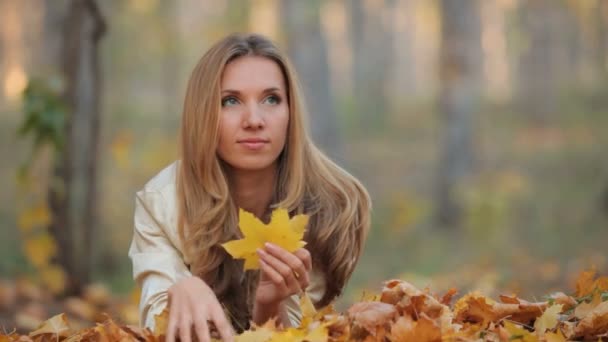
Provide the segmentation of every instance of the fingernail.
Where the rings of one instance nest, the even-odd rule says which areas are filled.
[[[258,248],[256,251],[257,251],[258,255],[263,256],[266,254],[263,250]]]
[[[272,243],[266,242],[265,245],[266,249],[267,248],[273,249],[276,248]]]

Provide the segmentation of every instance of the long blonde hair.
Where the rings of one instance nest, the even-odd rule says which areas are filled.
[[[230,195],[230,188],[223,165],[216,152],[219,139],[218,133],[221,107],[221,78],[226,65],[236,58],[249,55],[266,57],[276,62],[282,70],[286,82],[290,115],[286,143],[278,161],[278,173],[272,207],[287,208],[291,214],[306,213],[310,218],[305,239],[316,269],[322,271],[326,281],[326,292],[317,306],[327,305],[341,293],[359,258],[369,229],[371,202],[367,192],[360,182],[330,160],[313,144],[306,129],[304,104],[294,69],[287,57],[268,39],[256,34],[232,34],[212,46],[200,60],[193,71],[187,87],[183,110],[180,137],[181,141],[179,170],[177,178],[177,194],[179,201],[178,230],[192,263],[190,267],[193,274],[198,275],[212,288],[229,313],[237,331],[248,326],[257,276],[257,272],[242,273],[242,262],[233,260],[219,244],[241,236],[238,226],[237,208]]]

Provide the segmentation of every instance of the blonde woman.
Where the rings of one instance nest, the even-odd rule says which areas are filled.
[[[140,308],[141,325],[154,327],[154,316],[169,306],[168,340],[190,341],[194,334],[202,341],[209,341],[209,322],[213,323],[224,340],[232,340],[233,332],[247,329],[251,321],[260,324],[275,316],[283,325],[298,325],[300,318],[298,295],[304,289],[318,308],[325,306],[340,294],[359,259],[370,225],[370,199],[365,189],[355,178],[332,162],[314,146],[307,133],[304,106],[295,71],[285,55],[268,38],[253,34],[233,34],[213,45],[197,64],[188,83],[182,116],[180,160],[167,167],[149,181],[136,195],[134,237],[129,251],[135,279],[142,289]],[[259,251],[262,267],[257,271],[243,271],[243,264],[226,253],[220,244],[241,237],[238,225],[238,208],[243,208],[267,223],[272,210],[278,207],[287,208],[291,215],[304,213],[310,216],[305,237],[308,245],[292,254],[272,244]]]

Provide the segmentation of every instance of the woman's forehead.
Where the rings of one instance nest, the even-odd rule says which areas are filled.
[[[222,91],[228,90],[232,90],[240,92],[251,91],[263,91],[267,89],[276,88],[280,90],[285,90],[285,82],[282,71],[276,61],[265,57],[257,56],[244,56],[231,61],[224,70],[221,83]]]

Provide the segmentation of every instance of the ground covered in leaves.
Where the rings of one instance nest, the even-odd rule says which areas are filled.
[[[302,297],[301,305],[303,317],[300,327],[286,328],[280,327],[273,321],[247,331],[236,337],[237,341],[459,341],[608,341],[608,277],[596,277],[594,270],[580,274],[575,291],[570,295],[560,292],[551,294],[539,302],[530,302],[513,295],[502,295],[497,301],[478,293],[468,293],[456,299],[457,291],[451,290],[441,296],[433,295],[429,289],[421,290],[403,280],[390,280],[385,283],[380,293],[354,304],[346,312],[338,313],[330,306],[316,310],[306,295]],[[28,334],[6,333],[0,334],[0,342],[25,341],[164,341],[168,311],[156,316],[156,330],[152,331],[119,322],[106,315],[99,318],[95,326],[77,330],[73,328],[64,313],[57,315],[46,321]]]

